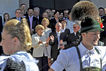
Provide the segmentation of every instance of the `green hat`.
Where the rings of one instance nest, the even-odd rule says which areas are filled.
[[[94,19],[90,17],[84,17],[86,18],[82,20],[81,25],[81,33],[85,32],[94,31],[104,31],[100,26],[100,24]]]

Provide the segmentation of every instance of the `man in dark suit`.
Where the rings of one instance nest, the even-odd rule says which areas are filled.
[[[34,17],[36,17],[38,21],[38,24],[41,24],[42,18],[40,15],[40,8],[39,7],[35,7],[34,10]]]
[[[72,46],[76,46],[80,43],[81,39],[81,36],[79,32],[80,28],[80,26],[78,22],[75,22],[74,26],[73,24],[73,28],[74,32],[70,34],[69,38],[70,36],[69,41],[71,48]]]
[[[66,24],[67,24],[66,20],[62,19],[64,20],[61,20],[62,27],[62,31],[61,29],[62,33],[60,35],[60,44],[59,42],[60,45],[64,44],[62,45],[65,45],[65,49],[67,45],[67,40],[68,40],[70,33],[70,31],[67,27],[66,29]],[[61,41],[63,43],[61,44]],[[62,49],[62,48],[61,47],[61,49]]]
[[[75,25],[74,23],[73,28],[74,32],[72,33],[67,33],[67,32],[66,30],[63,34],[62,32],[60,39],[64,41],[60,41],[60,44],[65,46],[63,48],[62,46],[59,48],[64,49],[66,49],[72,47],[72,46],[76,46],[80,43],[81,39],[81,36],[79,32],[80,28],[79,22],[77,21],[75,21]]]
[[[68,11],[67,9],[63,11],[63,15],[64,15],[63,19],[68,20],[69,9]]]
[[[57,10],[54,14],[54,18],[50,20],[50,24],[47,26],[53,30],[51,31],[55,31],[55,26],[58,21],[59,23],[59,12]]]
[[[22,17],[21,16],[22,12],[21,9],[16,9],[15,13],[15,17],[11,18],[14,19],[16,19],[20,21],[21,21]]]
[[[29,29],[30,27],[31,34],[35,33],[35,30],[34,30],[36,26],[37,24],[38,26],[38,22],[37,18],[36,18],[33,16],[34,12],[32,8],[28,8],[27,13],[28,13],[28,17],[27,15],[26,18],[28,23]]]
[[[50,39],[49,44],[51,47],[51,59],[53,59],[53,62],[56,60],[59,53],[59,48],[60,50],[59,45],[60,38],[61,30],[62,26],[60,22],[56,23],[56,27],[55,25],[56,31],[50,33]]]

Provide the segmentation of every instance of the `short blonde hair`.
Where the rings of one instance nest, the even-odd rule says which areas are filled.
[[[44,26],[42,25],[37,25],[35,28],[36,32],[37,31],[40,29],[44,30]]]
[[[49,21],[47,18],[43,18],[42,21],[43,23],[43,21],[47,21],[46,25],[47,23],[47,27],[48,26],[50,22]]]
[[[11,38],[17,37],[18,39],[21,43],[21,47],[26,50],[29,50],[30,49],[32,45],[32,41],[29,28],[27,23],[26,19],[22,19],[22,21],[21,22],[15,19],[11,19],[13,20],[9,20],[4,26],[4,29],[2,30],[6,30],[8,33],[9,34],[13,37]]]

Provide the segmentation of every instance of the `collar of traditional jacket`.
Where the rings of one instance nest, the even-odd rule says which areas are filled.
[[[87,54],[94,54],[96,50],[95,49],[96,46],[93,46],[93,49],[89,50],[81,43],[80,44],[78,47],[80,51],[81,56],[82,55]]]

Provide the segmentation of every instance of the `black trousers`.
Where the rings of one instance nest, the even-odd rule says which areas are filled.
[[[48,58],[44,56],[42,57],[35,57],[38,61],[39,59],[38,66],[40,71],[48,71],[49,68],[48,63]]]
[[[106,46],[106,31],[102,31],[104,32],[101,32],[100,37],[100,41],[104,42],[104,46]]]

